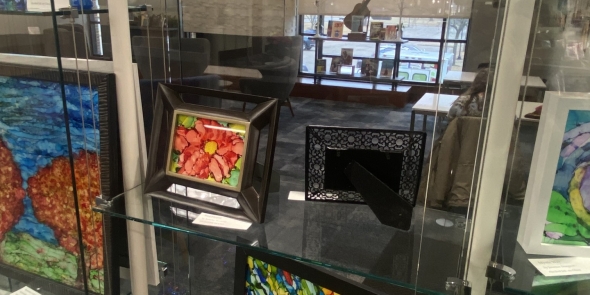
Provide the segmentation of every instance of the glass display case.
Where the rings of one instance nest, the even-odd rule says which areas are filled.
[[[513,267],[517,275],[513,281],[504,285],[504,289],[516,294],[588,294],[590,281],[586,274],[568,272],[561,268],[557,268],[558,272],[553,273],[537,268],[540,263],[551,263],[555,267],[564,261],[581,262],[588,258],[588,213],[587,190],[584,185],[586,133],[585,129],[588,98],[588,63],[587,56],[588,22],[585,17],[588,13],[586,2],[572,3],[540,2],[535,4],[532,27],[529,34],[524,73],[529,81],[536,76],[540,77],[546,82],[547,88],[542,100],[536,99],[528,89],[519,96],[516,113],[520,114],[515,122],[511,138],[511,147],[504,184],[519,188],[516,195],[510,192],[503,193],[493,248],[493,261]],[[530,119],[537,120],[531,124]],[[497,285],[490,288],[498,289]]]
[[[92,212],[96,196],[101,195],[107,198],[123,191],[118,162],[120,152],[118,143],[117,102],[114,71],[109,52],[110,47],[106,5],[96,2],[92,8],[55,7],[60,3],[52,1],[29,2],[27,6],[12,6],[13,2],[22,4],[26,1],[2,1],[0,16],[2,27],[0,34],[0,126],[0,152],[3,163],[1,168],[0,189],[3,205],[0,215],[4,223],[1,230],[0,273],[7,280],[0,288],[11,294],[25,287],[42,294],[120,294],[119,266],[128,262],[126,244],[122,248],[117,241],[126,239],[125,231],[113,230],[125,224]],[[128,13],[147,14],[149,9],[146,5],[128,7]]]
[[[589,257],[590,215],[586,178],[590,102],[587,89],[588,2],[556,1],[322,1],[258,0],[252,2],[191,0],[185,1],[95,1],[90,9],[62,8],[52,0],[48,10],[28,9],[14,1],[0,6],[0,94],[0,192],[0,221],[0,289],[12,293],[25,286],[44,294],[117,294],[131,290],[135,294],[235,294],[305,290],[319,294],[347,294],[342,285],[369,294],[587,294],[590,289],[589,274],[555,276],[543,271],[539,263],[582,262]]]

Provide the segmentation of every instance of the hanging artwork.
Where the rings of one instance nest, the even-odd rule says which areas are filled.
[[[529,180],[519,235],[519,241],[527,253],[575,256],[590,256],[590,106],[585,95],[573,93],[558,94],[552,92],[545,100],[531,170],[532,174]]]
[[[116,146],[106,141],[101,142],[108,134],[100,134],[101,124],[105,129],[108,125],[106,120],[99,122],[99,107],[105,115],[113,105],[112,89],[107,86],[114,82],[114,76],[94,73],[79,84],[73,82],[76,76],[73,72],[64,72],[65,81],[71,81],[64,86],[66,103],[62,99],[62,90],[55,70],[1,65],[0,82],[0,271],[10,272],[11,277],[27,282],[32,274],[37,282],[46,282],[38,277],[52,280],[41,287],[56,294],[70,294],[75,289],[87,289],[93,293],[105,294],[105,265],[103,227],[102,214],[92,212],[96,197],[101,195],[101,185],[109,186],[109,191],[115,192],[120,185],[110,177],[118,177],[108,166],[106,159]],[[68,117],[64,116],[64,104],[67,104]],[[119,136],[115,132],[110,135]]]

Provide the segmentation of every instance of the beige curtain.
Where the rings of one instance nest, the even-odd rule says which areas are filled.
[[[371,16],[391,16],[416,17],[449,18],[469,18],[471,14],[471,0],[371,0],[368,7],[371,12]],[[317,0],[317,7],[316,0],[299,0],[298,13],[302,15],[307,14],[334,15],[344,16],[348,14],[352,11],[356,4],[363,0]]]
[[[182,2],[183,28],[185,32],[194,32],[233,35],[250,36],[282,36],[286,33],[291,33],[292,28],[286,28],[286,17],[290,20],[291,16],[286,16],[286,10],[290,10],[285,6],[285,0],[186,0]]]

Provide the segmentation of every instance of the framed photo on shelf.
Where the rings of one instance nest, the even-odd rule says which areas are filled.
[[[317,126],[306,126],[305,201],[341,202],[348,203],[366,203],[345,174],[345,170],[351,162],[356,161],[367,169],[412,206],[415,206],[420,180],[426,140],[426,134],[422,132],[394,130],[349,128],[343,127]]]
[[[341,65],[342,65],[342,59],[339,57],[333,57],[331,60],[330,73],[339,73]]]
[[[372,77],[376,77],[379,66],[379,60],[375,59],[364,59],[362,60],[361,69],[361,74],[365,76]]]
[[[264,222],[266,203],[270,182],[278,124],[278,106],[277,99],[238,93],[234,93],[170,84],[159,84],[148,161],[148,166],[144,194],[195,208],[201,211],[259,223]],[[208,202],[178,194],[168,190],[174,183],[179,185],[236,199],[240,206],[236,208]],[[256,104],[255,108],[247,112],[217,108],[191,103],[192,98],[207,97],[221,100],[223,99]],[[261,130],[268,127],[266,150],[262,156],[257,156]],[[263,162],[262,183],[257,183],[255,177],[255,167],[258,159]]]
[[[352,48],[342,48],[341,51],[341,61],[342,65],[352,65],[353,59],[353,53],[354,49]]]
[[[326,66],[327,62],[326,59],[318,59],[316,62],[316,73],[319,74],[325,74],[326,72]]]
[[[582,93],[569,93],[547,92],[544,100],[543,109],[538,130],[524,205],[517,239],[527,254],[590,257],[590,95]]]

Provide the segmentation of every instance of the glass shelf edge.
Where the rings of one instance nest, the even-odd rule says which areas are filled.
[[[287,258],[303,262],[310,264],[348,273],[352,274],[400,287],[414,290],[424,295],[441,295],[446,294],[440,292],[419,288],[409,283],[394,280],[384,277],[336,265],[324,263],[315,260],[294,255],[271,250],[266,248],[259,247],[248,244],[222,238],[201,232],[186,229],[159,223],[118,213],[110,211],[106,208],[100,206],[92,207],[92,211],[105,215],[141,223],[159,228],[170,230],[176,232],[188,234],[241,247],[265,252],[273,255]],[[124,194],[114,197],[118,198]]]

